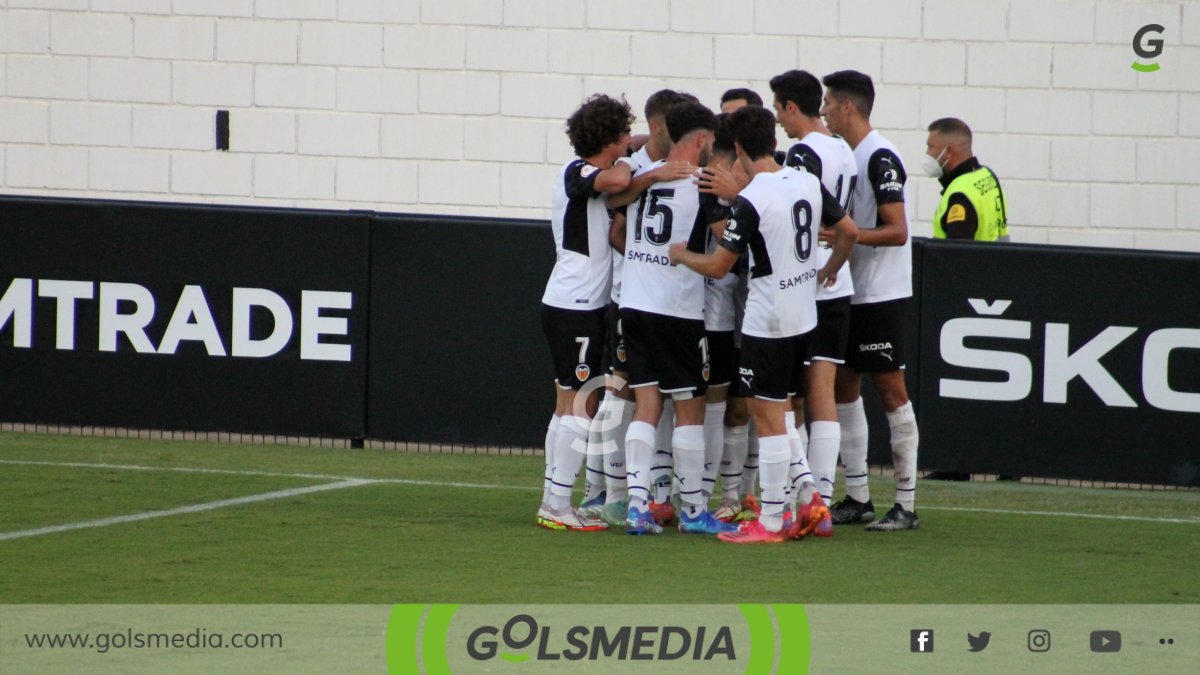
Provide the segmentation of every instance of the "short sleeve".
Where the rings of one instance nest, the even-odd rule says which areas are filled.
[[[898,156],[889,149],[880,149],[871,155],[868,164],[868,179],[878,205],[904,202],[904,186],[907,176],[904,168]]]
[[[946,211],[942,216],[942,228],[948,239],[974,239],[978,228],[978,215],[971,201],[964,193],[956,192],[949,197]]]
[[[810,147],[803,143],[797,143],[788,150],[787,157],[786,166],[799,170],[803,170],[815,175],[818,179],[822,178],[822,162],[818,154]]]
[[[720,246],[740,255],[748,248],[750,242],[759,230],[760,220],[758,212],[753,205],[743,197],[739,196],[732,206],[732,211],[722,237],[718,242]]]
[[[705,227],[729,218],[731,209],[727,206],[723,205],[715,194],[707,193],[700,193],[700,204],[702,221]]]
[[[822,201],[823,203],[822,209],[821,222],[828,226],[832,226],[841,221],[847,215],[845,209],[840,205],[835,197],[821,184]]]
[[[565,190],[568,198],[594,198],[600,195],[594,188],[594,184],[601,169],[581,160],[576,160],[567,167],[565,177]]]

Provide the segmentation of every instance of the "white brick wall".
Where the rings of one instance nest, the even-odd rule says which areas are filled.
[[[922,6],[921,0],[840,0],[839,34],[843,36],[885,37],[896,38],[921,38]]]
[[[212,19],[177,17],[155,17],[135,16],[134,21],[134,55],[140,57],[166,59],[195,60],[212,60],[214,52],[215,38],[215,24]]]
[[[298,118],[298,149],[301,154],[331,156],[378,157],[380,149],[380,120],[374,116],[315,113],[299,113]]]
[[[177,193],[216,196],[224,195],[246,197],[252,195],[252,157],[242,155],[218,153],[175,153],[172,157],[172,190]]]
[[[378,67],[382,63],[383,41],[383,31],[381,26],[307,21],[302,24],[300,37],[301,41],[300,63],[320,65]]]
[[[297,62],[298,40],[298,28],[296,23],[283,21],[278,22],[242,19],[222,19],[217,23],[216,54],[218,61],[285,64]]]
[[[150,103],[169,103],[171,99],[171,64],[166,61],[159,61],[135,59],[116,59],[94,58],[89,60],[88,78],[89,82],[89,98],[93,101],[112,101]]]
[[[336,173],[337,195],[338,200],[384,204],[411,204],[417,202],[417,163],[412,161],[368,159],[339,159]]]
[[[131,110],[129,106],[61,102],[50,105],[50,143],[57,146],[129,146],[131,142]]]
[[[923,15],[924,20],[923,37],[927,39],[962,41],[1005,41],[1007,36],[1007,20],[1008,2],[1001,0],[926,0]]]
[[[414,72],[385,69],[339,69],[337,76],[337,109],[344,111],[405,114],[418,112],[418,77]]]
[[[0,23],[0,49],[7,53],[22,53],[41,54],[48,51],[49,43],[49,15],[45,12],[21,11],[8,10],[3,12],[3,19]]]
[[[214,145],[215,133],[214,109],[197,107],[139,106],[133,109],[132,126],[132,143],[135,147],[189,150],[206,150]]]
[[[0,0],[0,191],[18,193],[546,217],[554,171],[573,155],[562,124],[583,98],[595,92],[625,95],[639,117],[647,95],[665,86],[690,91],[715,108],[724,89],[749,85],[770,101],[768,78],[792,67],[822,75],[841,69],[863,70],[877,81],[874,124],[898,145],[911,166],[917,233],[928,233],[940,186],[917,172],[928,122],[943,116],[961,116],[976,130],[976,156],[997,171],[1005,185],[1014,241],[1200,251],[1200,47],[1200,1],[1120,2],[1098,0],[453,0]],[[1132,35],[1147,22],[1163,24],[1166,47],[1155,73],[1133,72]],[[231,110],[231,152],[215,151],[214,116],[217,109]]]
[[[118,148],[95,148],[90,151],[89,178],[89,187],[94,190],[121,192],[147,192],[164,193],[169,191],[169,170],[170,156],[167,152]]]
[[[252,105],[254,96],[254,71],[252,66],[244,65],[190,62],[175,62],[172,67],[173,98],[175,103],[190,105],[211,105],[244,106]]]
[[[755,25],[754,32],[758,34],[775,34],[793,36],[836,36],[838,32],[838,3],[802,3],[791,0],[755,0]]]
[[[0,143],[28,143],[43,144],[48,141],[49,115],[49,106],[44,103],[9,99],[0,103]]]

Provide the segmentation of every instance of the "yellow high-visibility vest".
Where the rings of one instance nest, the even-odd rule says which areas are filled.
[[[963,175],[953,180],[943,193],[941,202],[934,216],[933,225],[935,238],[946,239],[946,234],[942,226],[943,218],[949,208],[949,222],[962,219],[966,215],[955,213],[964,209],[959,205],[949,206],[949,199],[953,193],[963,193],[973,205],[976,211],[978,223],[974,239],[980,241],[995,241],[1008,235],[1006,205],[1002,189],[995,174],[987,166],[982,166],[977,170]]]

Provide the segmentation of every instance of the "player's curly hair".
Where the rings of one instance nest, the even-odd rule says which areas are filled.
[[[618,100],[603,94],[595,94],[586,100],[568,119],[565,126],[566,132],[577,156],[584,158],[592,157],[598,154],[608,145],[619,142],[624,135],[630,133],[632,123],[636,118],[631,108],[623,96]]]

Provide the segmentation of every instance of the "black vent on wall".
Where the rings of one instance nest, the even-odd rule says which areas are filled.
[[[216,117],[216,148],[219,150],[228,151],[230,147],[230,119],[228,110],[218,110]]]

